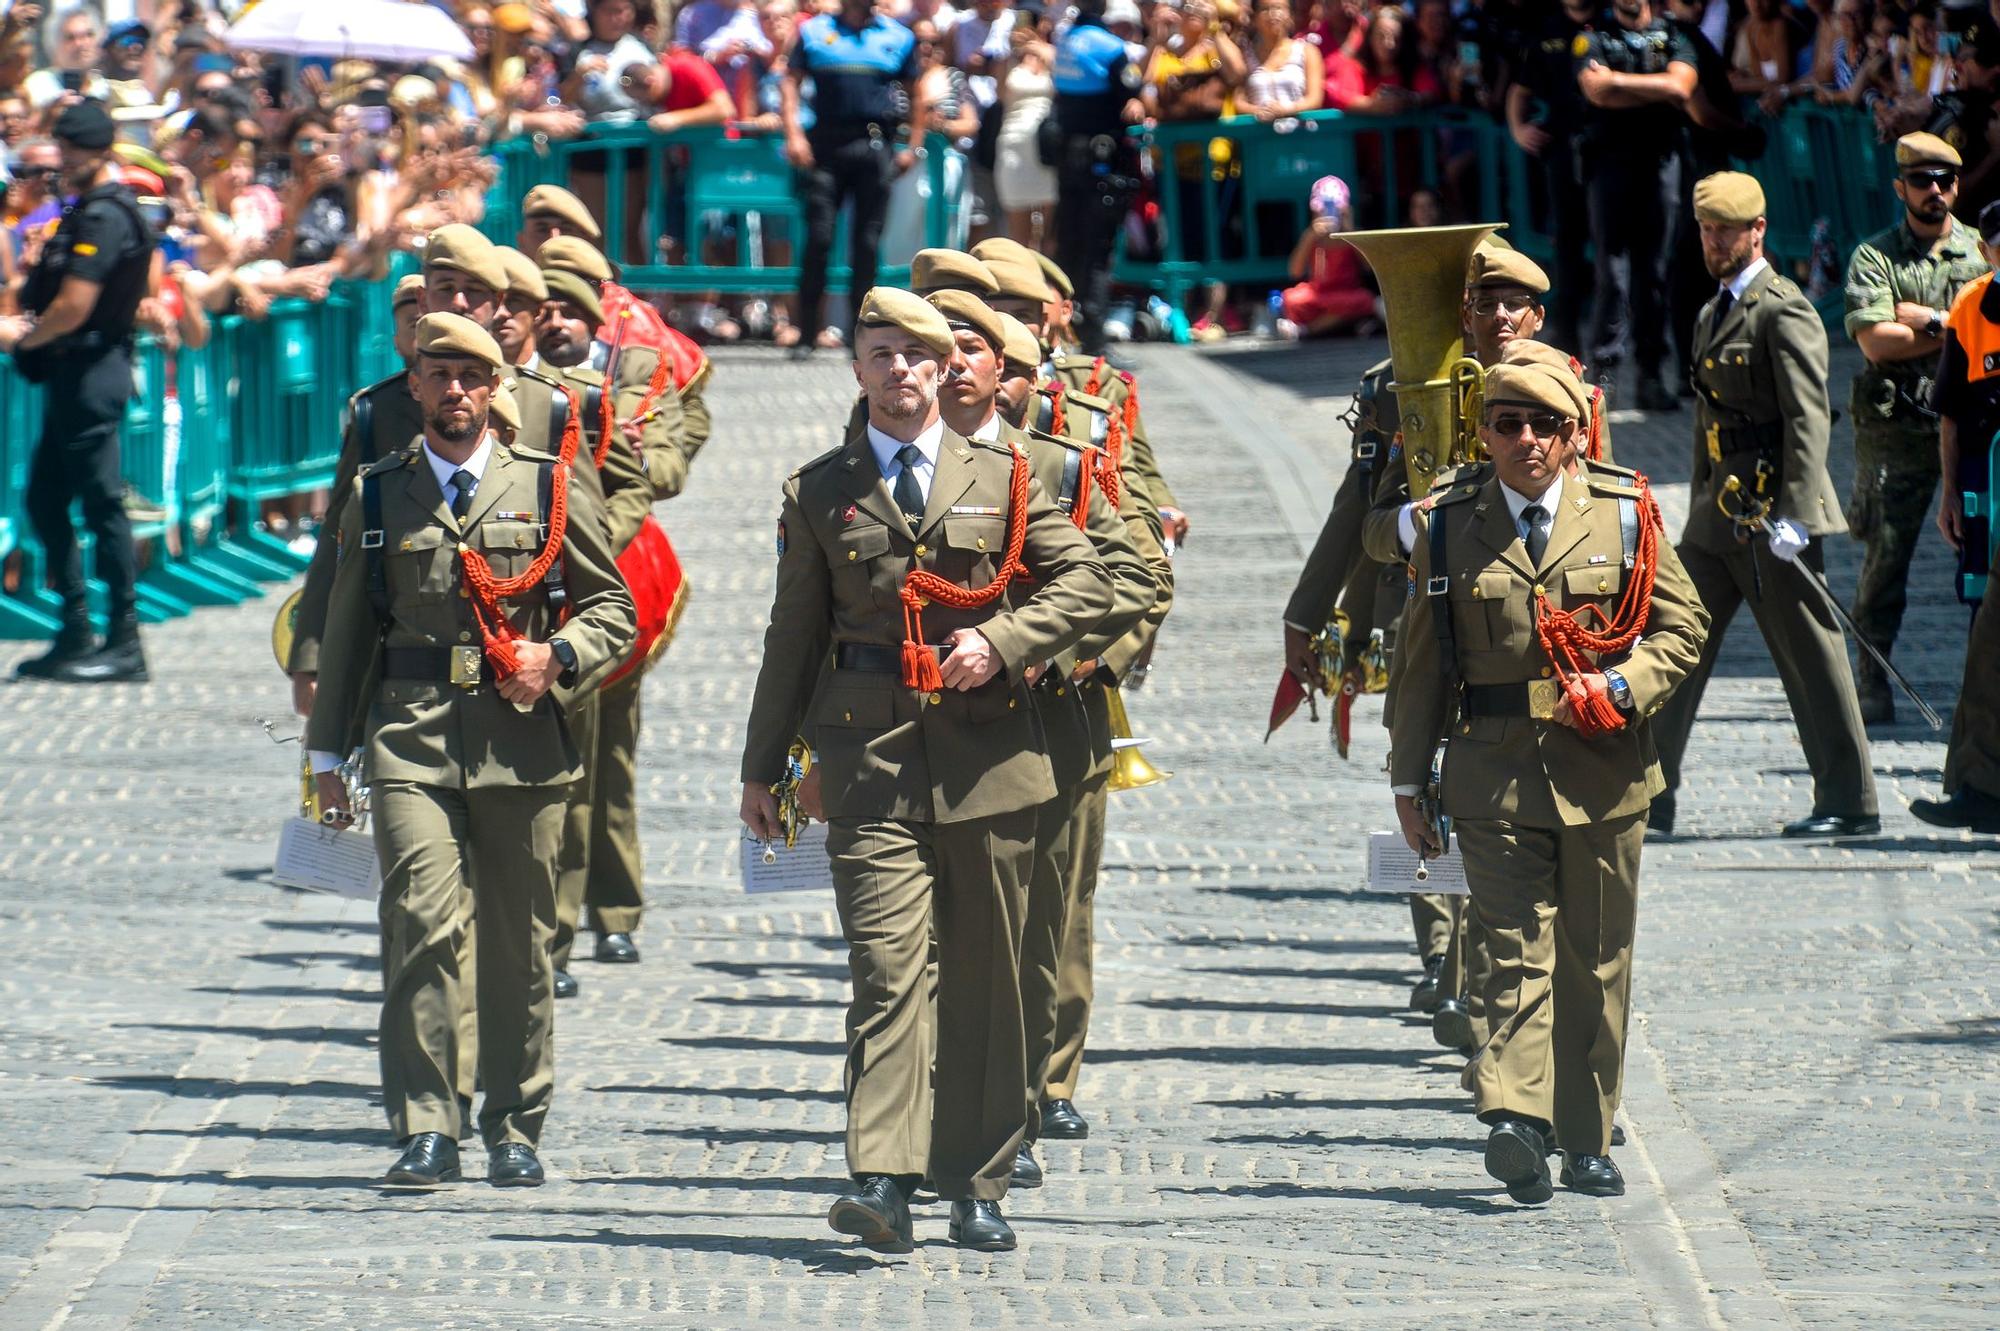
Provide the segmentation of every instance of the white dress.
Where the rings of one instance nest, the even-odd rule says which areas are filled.
[[[1041,163],[1036,132],[1053,108],[1054,88],[1051,74],[1020,63],[1007,73],[1002,89],[1003,117],[996,144],[995,187],[1001,207],[1010,212],[1052,207],[1056,200],[1057,181],[1054,169]]]

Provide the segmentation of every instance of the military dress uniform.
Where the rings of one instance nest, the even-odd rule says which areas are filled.
[[[935,440],[927,494],[921,466],[892,465],[896,482],[923,500],[914,516],[899,505],[866,428],[789,477],[781,506],[777,584],[741,770],[746,785],[773,785],[785,775],[787,749],[811,713],[837,907],[849,945],[853,995],[847,1018],[847,1166],[864,1190],[894,1179],[905,1231],[909,1189],[927,1175],[941,1195],[965,1206],[1004,1198],[1022,1135],[1022,1089],[1026,1082],[1018,952],[1032,867],[1036,810],[1057,794],[1022,672],[1081,640],[1111,607],[1110,579],[1086,539],[1030,479],[1022,561],[1036,588],[1025,604],[961,609],[933,599],[920,612],[928,645],[961,628],[979,628],[1002,661],[1002,674],[977,689],[919,692],[904,683],[906,617],[900,594],[910,573],[922,568],[962,588],[985,589],[1002,569],[1012,513],[1010,450],[967,440],[939,424],[919,438]],[[863,297],[859,324],[904,327],[945,358],[954,344],[942,314],[909,293],[877,288]],[[926,964],[934,927],[938,969],[935,1019],[927,1002]],[[863,1236],[892,1246],[909,1240],[894,1233]]]
[[[1729,623],[1746,599],[1778,669],[1814,782],[1813,816],[1786,826],[1788,836],[1871,831],[1880,827],[1869,752],[1841,629],[1802,569],[1775,552],[1761,533],[1743,543],[1717,503],[1728,477],[1736,475],[1749,495],[1772,502],[1771,517],[1814,539],[1846,530],[1826,464],[1831,419],[1827,396],[1827,340],[1819,315],[1798,287],[1759,258],[1703,308],[1696,331],[1694,380],[1698,411],[1688,518],[1677,551],[1713,621],[1701,661],[1658,722],[1657,739],[1667,790],[1652,822],[1670,832],[1688,737]],[[1748,176],[1723,172],[1698,184],[1695,204],[1702,217],[1742,223],[1764,215],[1762,189]],[[1817,539],[1795,555],[1804,568],[1823,570],[1824,550]]]
[[[1562,611],[1614,614],[1624,590],[1640,492],[1603,474],[1563,475],[1539,498],[1513,495],[1489,466],[1480,481],[1455,483],[1414,513],[1413,594],[1400,630],[1390,772],[1398,794],[1414,794],[1428,784],[1437,745],[1445,744],[1439,798],[1458,841],[1489,962],[1482,986],[1489,1033],[1469,1072],[1481,1118],[1523,1150],[1487,1163],[1524,1201],[1547,1197],[1544,1155],[1550,1132],[1576,1163],[1587,1157],[1598,1179],[1585,1190],[1623,1190],[1606,1159],[1620,1093],[1639,862],[1649,800],[1662,788],[1649,720],[1697,660],[1708,618],[1671,549],[1661,543],[1644,635],[1621,657],[1585,665],[1623,676],[1623,727],[1590,737],[1550,719],[1558,692],[1551,659],[1537,638],[1534,597],[1545,589]],[[1489,376],[1489,403],[1515,400],[1546,411],[1582,385],[1543,366],[1503,366]],[[1581,404],[1559,409],[1573,422]]]
[[[363,469],[343,518],[341,548],[319,660],[319,688],[306,739],[316,756],[341,752],[357,715],[364,715],[374,835],[381,868],[386,968],[380,1044],[386,1114],[397,1137],[459,1133],[457,1024],[466,1003],[454,950],[468,914],[463,897],[476,899],[482,1134],[489,1148],[535,1147],[553,1087],[550,939],[555,913],[554,874],[566,790],[582,773],[562,710],[619,661],[634,635],[634,610],[596,524],[571,520],[558,562],[570,612],[558,620],[546,578],[502,608],[517,632],[531,640],[561,639],[569,668],[551,693],[526,710],[500,698],[457,552],[478,549],[503,580],[533,563],[545,541],[556,457],[499,442],[490,433],[479,451],[441,485],[438,460],[421,437]],[[431,315],[419,325],[422,354],[474,357],[500,368],[500,352],[486,332],[456,315]]]
[[[1850,534],[1867,545],[1851,609],[1857,630],[1887,656],[1892,650],[1906,607],[1909,564],[1919,539],[1931,523],[1938,480],[1936,415],[1929,405],[1937,358],[1926,355],[1864,366],[1853,380],[1850,404],[1855,433],[1855,478],[1848,523]],[[1845,328],[1851,338],[1872,325],[1895,322],[1898,302],[1913,302],[1936,310],[1936,337],[1960,288],[1988,271],[1972,228],[1947,215],[1944,232],[1934,240],[1919,239],[1906,219],[1857,245],[1848,264],[1845,288]],[[1959,152],[1933,136],[1912,133],[1897,142],[1898,169],[1960,168]],[[1856,680],[1866,720],[1889,720],[1894,712],[1889,680],[1865,652],[1857,663]]]

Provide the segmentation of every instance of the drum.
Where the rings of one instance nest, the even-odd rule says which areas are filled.
[[[642,674],[670,642],[685,604],[688,588],[681,564],[661,525],[650,516],[616,562],[632,594],[637,612],[637,632],[632,649],[624,661],[605,681],[606,688],[629,675]]]

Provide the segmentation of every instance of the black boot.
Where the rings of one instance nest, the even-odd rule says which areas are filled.
[[[43,655],[21,663],[16,669],[17,679],[46,680],[55,678],[59,669],[68,664],[88,658],[96,651],[98,645],[87,611],[81,605],[65,611],[62,624],[49,650]]]
[[[53,676],[57,681],[74,683],[145,682],[150,678],[140,641],[136,612],[127,610],[114,616],[105,646],[86,657],[64,663],[55,669]]]

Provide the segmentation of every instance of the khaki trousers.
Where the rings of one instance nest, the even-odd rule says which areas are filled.
[[[1640,857],[1646,819],[1640,815],[1595,824],[1547,830],[1496,820],[1454,820],[1490,966],[1483,987],[1489,1034],[1470,1071],[1478,1111],[1485,1122],[1507,1115],[1551,1124],[1563,1149],[1584,1154],[1606,1155],[1621,1091]]]
[[[478,1087],[478,1024],[476,1003],[468,1001],[460,1005],[457,1029],[458,1066],[456,1086],[459,1099],[468,1106],[474,1102]],[[464,918],[457,932],[456,961],[461,993],[477,994],[476,922],[471,893],[466,893],[463,900]],[[389,903],[386,894],[377,901],[381,968],[386,993],[390,956]]]
[[[589,880],[584,900],[597,933],[632,933],[639,927],[643,906],[643,865],[636,811],[636,763],[641,720],[642,677],[634,675],[601,692],[596,755],[591,805]]]
[[[434,1131],[457,1137],[461,1126],[457,1095],[464,1055],[456,1038],[463,1013],[476,997],[480,1026],[477,1073],[485,1095],[478,1122],[486,1144],[538,1142],[553,1087],[553,976],[549,950],[555,915],[554,863],[562,830],[565,788],[536,786],[457,789],[394,781],[376,783],[372,792],[374,835],[381,871],[385,980],[379,1039],[386,1114],[397,1138]],[[457,964],[468,921],[476,912],[477,990],[471,994]]]
[[[1089,1018],[1092,939],[1086,931],[1080,937],[1069,929],[1078,912],[1089,912],[1097,881],[1108,792],[1108,775],[1099,774],[1040,807],[1037,834],[1037,871],[1030,895],[1027,932],[1023,947],[1022,988],[1029,1077],[1025,1106],[1028,1143],[1039,1140],[1041,1100],[1071,1097]],[[1060,1038],[1065,1041],[1067,1081],[1058,1089],[1049,1089]],[[1063,997],[1070,998],[1069,1024],[1063,1024]]]
[[[1425,959],[1446,952],[1451,942],[1455,912],[1452,897],[1434,894],[1411,894],[1410,905],[1414,933],[1420,956]]]
[[[1022,1090],[1027,1080],[1018,955],[1033,859],[1036,809],[952,824],[845,818],[830,820],[828,846],[838,911],[848,944],[852,994],[847,1019],[847,1158],[850,1175],[928,1176],[945,1200],[1003,1199],[1023,1133]],[[934,929],[937,955],[935,1016],[925,973]]]
[[[1108,785],[1100,783],[1094,796],[1079,802],[1070,822],[1070,880],[1058,965],[1054,1040],[1040,1099],[1075,1099],[1094,998],[1094,900],[1102,858],[1108,805]]]
[[[599,799],[597,778],[603,702],[603,693],[594,692],[576,701],[567,713],[568,729],[577,748],[583,776],[567,788],[560,847],[556,861],[556,920],[551,947],[554,969],[567,971],[576,932],[592,877],[593,811]]]

